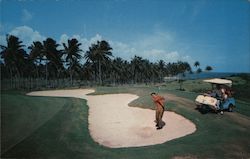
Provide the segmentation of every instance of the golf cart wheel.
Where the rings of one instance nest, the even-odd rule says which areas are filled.
[[[233,112],[234,106],[231,104],[230,103],[228,110],[229,112]]]
[[[201,107],[201,105],[200,104],[196,104],[196,108],[198,111]]]
[[[200,109],[200,112],[203,114],[209,113],[207,112],[209,111],[207,106],[206,105],[202,105]]]

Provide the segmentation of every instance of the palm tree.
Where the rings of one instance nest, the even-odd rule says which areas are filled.
[[[79,69],[79,61],[81,57],[80,53],[83,51],[79,48],[81,44],[80,42],[79,44],[77,39],[70,39],[72,40],[68,40],[68,44],[63,43],[64,48],[64,52],[66,55],[66,60],[68,67],[69,65],[70,74],[71,86],[73,83],[73,67],[77,69],[78,67]]]
[[[200,66],[199,60],[198,62],[197,60],[194,64],[194,65],[196,68]]]
[[[131,65],[133,73],[133,79],[134,83],[138,82],[138,77],[140,73],[141,73],[143,68],[142,69],[142,64],[143,60],[142,57],[137,56],[135,55],[133,59],[131,61]]]
[[[94,66],[93,63],[92,63],[88,61],[84,63],[86,64],[83,65],[83,69],[82,73],[84,78],[87,80],[88,80],[88,81],[93,79],[92,75],[93,75]]]
[[[71,72],[72,76],[71,74],[72,78],[74,74],[76,76],[80,77],[81,76],[82,68],[82,67],[78,60],[73,59],[71,67]],[[71,84],[73,84],[72,82]]]
[[[202,72],[202,69],[200,68],[200,64],[197,60],[194,64],[195,67],[199,69],[196,70],[197,75],[198,74]]]
[[[47,38],[44,42],[43,40],[43,55],[45,56],[46,62],[46,87],[47,85],[48,77],[48,72],[49,74],[51,76],[55,75],[53,76],[55,77],[56,75],[57,79],[58,79],[63,69],[62,55],[63,55],[61,51],[56,48],[60,45],[56,43],[56,41],[51,38]],[[50,68],[49,71],[49,73],[48,70],[48,68]]]
[[[1,76],[1,80],[4,79],[8,78],[7,79],[9,78],[9,74],[7,69],[3,62],[4,61],[0,61],[0,66]],[[4,76],[3,77],[3,75],[4,75]]]
[[[160,60],[157,65],[158,65],[159,71],[160,82],[164,81],[163,80],[163,79],[165,72],[165,62],[162,60]]]
[[[191,69],[190,65],[186,62],[178,61],[177,64],[178,72],[181,76],[181,78],[179,78],[180,88],[180,90],[183,90],[182,86],[184,81],[184,79],[183,79],[185,76],[185,72],[190,72],[191,70]]]
[[[123,67],[121,68],[123,68],[122,72],[123,70],[122,76],[122,80],[123,84],[126,83],[130,83],[132,78],[132,71],[130,62],[129,62],[126,60],[124,60]]]
[[[141,75],[140,77],[141,81],[139,82],[145,82],[147,84],[149,82],[150,82],[152,75],[152,64],[149,60],[145,59],[144,58],[141,62],[141,67],[138,68],[142,69],[139,71],[141,71]]]
[[[22,69],[25,64],[25,58],[27,58],[27,54],[25,50],[23,49],[24,45],[22,45],[22,41],[20,41],[18,37],[11,35],[6,35],[7,46],[0,45],[2,51],[1,52],[1,58],[3,58],[5,66],[6,66],[9,71],[11,79],[11,86],[14,75],[17,77],[19,82],[22,75]]]
[[[102,64],[106,65],[107,63],[105,62],[109,61],[110,57],[111,55],[112,57],[112,51],[111,53],[112,48],[110,47],[109,43],[103,40],[104,41],[98,42],[97,41],[98,47],[98,51],[97,51],[95,56],[98,62],[98,65],[99,83],[102,84],[102,71],[101,66]]]
[[[198,73],[198,74],[202,72],[202,69],[200,68],[198,68],[196,72]]]
[[[118,57],[116,58],[112,61],[112,70],[114,71],[110,72],[113,74],[113,83],[120,82],[121,82],[123,72],[124,66],[123,68],[123,63],[124,63],[122,58]]]
[[[210,66],[206,66],[205,70],[208,71],[210,71],[214,69]]]
[[[97,76],[97,69],[96,60],[94,55],[95,55],[94,53],[97,49],[97,44],[92,44],[90,48],[89,46],[89,50],[85,52],[84,57],[86,59],[86,63],[89,65],[87,65],[89,69],[94,69],[92,70],[90,71],[93,72],[94,72],[94,78],[96,82]],[[90,72],[89,70],[88,72]]]
[[[181,75],[181,76],[186,72],[190,72],[191,70],[191,69],[190,65],[186,62],[179,61],[177,62],[170,63],[167,65],[167,69],[170,74],[170,75],[174,76],[175,75]]]
[[[109,43],[104,40],[100,41],[102,42],[98,41],[97,40],[97,44],[92,44],[92,45],[86,53],[85,52],[84,58],[88,61],[92,61],[96,67],[96,71],[97,69],[98,71],[99,84],[102,85],[102,65],[106,65],[111,60],[109,60],[112,55],[112,51],[111,53],[112,48],[110,47]]]
[[[37,42],[33,42],[33,44],[30,44],[32,45],[27,48],[31,50],[29,55],[29,59],[35,64],[36,68],[37,77],[38,79],[40,75],[39,74],[39,68],[42,64],[43,59],[44,61],[43,56],[43,44],[39,41],[35,41]]]
[[[156,81],[159,82],[161,77],[160,69],[159,68],[158,63],[153,63],[151,62],[147,59],[143,59],[141,62],[140,78],[141,79],[140,82],[143,82],[147,84],[148,82],[152,82],[155,83]]]

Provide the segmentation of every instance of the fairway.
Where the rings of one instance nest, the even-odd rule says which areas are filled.
[[[195,123],[197,130],[192,134],[160,144],[133,148],[110,148],[101,145],[93,140],[89,131],[89,122],[88,113],[90,110],[86,100],[77,98],[53,97],[32,97],[20,92],[3,92],[1,95],[2,128],[1,135],[5,141],[2,145],[1,150],[1,158],[85,158],[89,159],[98,158],[126,158],[130,159],[147,158],[183,158],[187,157],[192,158],[247,158],[250,156],[249,151],[249,138],[250,134],[248,130],[250,130],[249,117],[236,112],[231,113],[227,112],[222,116],[220,115],[209,113],[205,115],[200,114],[195,108],[193,100],[196,95],[191,93],[175,91],[162,88],[160,90],[156,87],[96,87],[96,92],[91,94],[97,95],[122,93],[135,94],[140,97],[129,103],[129,107],[137,107],[149,109],[154,109],[154,106],[150,98],[149,93],[153,91],[157,91],[167,99],[166,107],[168,111],[176,112]],[[239,105],[239,110],[249,108],[244,105]]]

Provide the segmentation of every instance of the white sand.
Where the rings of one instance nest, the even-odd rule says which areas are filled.
[[[74,90],[65,90],[43,91],[34,92],[28,93],[28,95],[39,96],[73,97],[86,99],[89,107],[89,126],[90,134],[95,141],[102,145],[113,148],[128,147],[135,147],[151,145],[164,143],[164,142],[188,135],[196,131],[196,127],[193,123],[182,116],[177,114],[173,112],[165,111],[163,118],[163,121],[167,124],[160,130],[156,130],[154,121],[155,119],[155,111],[153,110],[131,107],[127,104],[139,97],[132,94],[120,94],[98,95],[90,96],[85,94],[87,94],[95,91],[94,90],[80,89],[76,89]]]

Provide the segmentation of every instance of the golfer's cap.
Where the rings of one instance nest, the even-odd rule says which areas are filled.
[[[155,94],[157,93],[153,92],[149,95],[157,95]]]

